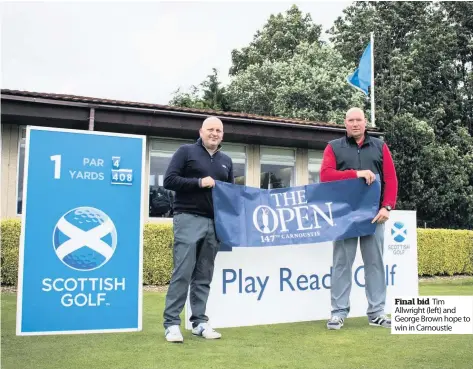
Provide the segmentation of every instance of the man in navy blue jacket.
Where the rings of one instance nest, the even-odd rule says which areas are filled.
[[[163,184],[166,189],[175,191],[173,227],[174,233],[174,244],[173,255],[174,267],[166,298],[164,314],[165,339],[170,342],[183,342],[183,337],[180,331],[180,314],[184,307],[190,285],[190,301],[192,312],[191,320],[193,327],[192,334],[209,339],[220,339],[221,334],[212,329],[205,314],[208,297],[214,269],[214,261],[219,249],[219,242],[215,235],[212,189],[215,185],[215,180],[234,183],[232,159],[221,152],[221,142],[223,138],[223,123],[216,117],[208,117],[199,131],[200,137],[195,144],[182,145],[173,156],[167,170]]]

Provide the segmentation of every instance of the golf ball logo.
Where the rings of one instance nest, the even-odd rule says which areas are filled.
[[[85,271],[93,270],[101,267],[107,263],[111,258],[115,251],[117,243],[117,232],[114,224],[110,217],[101,210],[91,207],[79,207],[69,211],[60,218],[53,232],[53,244],[55,252],[59,259],[66,265],[74,270]]]

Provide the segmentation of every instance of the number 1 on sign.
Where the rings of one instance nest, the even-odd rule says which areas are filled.
[[[54,161],[54,178],[56,179],[60,179],[61,161],[61,155],[55,155],[50,157],[51,161]]]

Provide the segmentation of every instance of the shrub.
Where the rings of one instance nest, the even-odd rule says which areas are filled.
[[[164,285],[169,283],[173,267],[172,258],[172,253],[173,233],[171,224],[157,224],[149,223],[144,226],[143,259],[143,284],[148,285]],[[1,285],[17,286],[18,268],[19,246],[21,231],[21,221],[18,219],[1,220]]]
[[[418,229],[418,275],[423,276],[465,274],[473,275],[473,231],[437,229]],[[143,285],[165,285],[169,283],[173,267],[172,254],[173,235],[171,223],[165,224],[147,223],[144,228],[143,257]],[[19,245],[21,230],[21,221],[17,219],[1,220],[1,285],[17,286]]]
[[[157,224],[147,223],[144,228],[143,259],[143,284],[148,285],[164,285],[169,283],[173,267],[172,251],[173,239],[172,224]]]
[[[1,243],[1,285],[17,285],[18,267],[19,245],[21,232],[21,220],[16,219],[1,220],[1,233],[0,237]]]
[[[418,274],[431,276],[437,275],[473,274],[473,231],[461,230],[435,229],[417,229],[418,251]]]

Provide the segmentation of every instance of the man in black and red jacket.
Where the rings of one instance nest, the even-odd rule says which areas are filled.
[[[382,140],[368,135],[366,131],[366,121],[363,111],[358,108],[351,108],[345,115],[346,136],[329,142],[324,152],[320,176],[322,182],[361,178],[369,185],[373,183],[378,175],[381,182],[381,201],[379,213],[372,221],[377,223],[376,230],[373,235],[360,237],[360,247],[364,263],[365,277],[365,286],[368,303],[367,315],[370,325],[391,328],[391,320],[384,313],[386,295],[385,272],[383,259],[384,243],[384,224],[389,217],[389,212],[395,208],[397,196],[398,184],[395,168],[389,148]],[[358,238],[350,238],[334,242],[333,253],[333,265],[331,293],[331,318],[327,323],[327,329],[341,329],[350,310],[350,295],[352,280],[352,267],[356,255]]]

